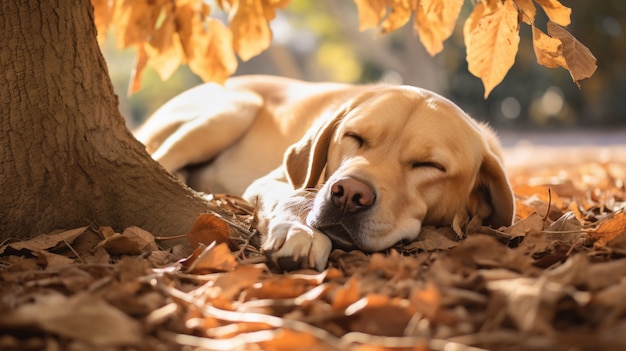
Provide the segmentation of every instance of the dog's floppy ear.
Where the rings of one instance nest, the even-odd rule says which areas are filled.
[[[507,178],[503,167],[499,159],[488,147],[484,152],[484,157],[471,194],[469,204],[469,211],[471,216],[479,216],[483,219],[483,223],[492,227],[497,228],[501,226],[509,226],[512,224],[515,212],[515,202],[513,192]]]
[[[315,187],[322,173],[327,161],[327,154],[334,130],[348,110],[344,107],[336,114],[321,119],[319,123],[308,130],[308,131],[299,141],[292,145],[286,150],[283,163],[285,167],[288,181],[292,184],[295,189],[311,188]]]

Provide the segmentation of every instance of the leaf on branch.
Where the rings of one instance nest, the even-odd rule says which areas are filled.
[[[520,39],[519,34],[519,20],[518,11],[512,0],[506,0],[495,12],[479,17],[486,9],[482,6],[476,5],[474,12],[479,11],[477,15],[472,14],[467,20],[466,25],[465,39],[467,47],[467,58],[469,72],[482,79],[485,89],[485,99],[493,89],[493,88],[501,82],[514,63]]]
[[[117,1],[115,5],[112,24],[116,34],[116,41],[119,47],[123,48],[127,48],[133,45],[141,45],[151,34],[154,28],[160,12],[161,3],[144,0],[136,0],[131,2],[123,1]]]
[[[230,30],[222,24],[219,20],[208,18],[205,23],[208,29],[207,34],[196,39],[193,58],[189,59],[189,66],[193,72],[197,74],[205,81],[210,81],[222,83],[237,70],[237,60],[232,48],[232,34]]]
[[[359,31],[364,31],[368,29],[374,29],[378,27],[382,19],[385,15],[387,11],[387,6],[385,0],[354,0],[355,4],[356,4],[359,18]]]
[[[522,21],[527,24],[532,25],[534,24],[536,13],[536,8],[532,0],[516,0],[515,4],[517,5],[520,12],[522,16]]]
[[[456,22],[463,4],[463,0],[421,0],[417,8],[414,24],[414,28],[427,51],[432,57],[443,50],[443,42],[450,37],[453,32]]]
[[[159,74],[162,80],[167,80],[184,60],[184,54],[179,35],[176,30],[175,18],[173,14],[173,3],[167,3],[161,10],[160,20],[156,22],[157,27],[150,37],[148,41],[144,43],[143,49],[149,58],[148,64]]]
[[[114,11],[113,2],[109,0],[92,0],[91,2],[94,9],[94,22],[98,33],[97,38],[99,44],[103,45],[105,41],[107,32],[109,27],[112,20]]]
[[[570,24],[571,9],[563,5],[557,0],[535,0],[543,9],[546,14],[550,20],[563,26],[566,26]]]
[[[231,10],[229,22],[233,35],[233,47],[243,61],[247,61],[260,53],[269,47],[272,38],[272,34],[268,23],[275,17],[275,8],[284,8],[289,2],[289,0],[229,0],[231,6]]]
[[[541,31],[537,27],[533,26],[532,28],[533,38],[533,46],[538,63],[549,68],[555,68],[560,66],[567,69],[567,63],[563,54],[563,46],[561,41],[551,37]]]
[[[560,40],[563,45],[563,54],[567,67],[574,82],[580,87],[579,81],[591,77],[597,69],[597,60],[588,48],[575,38],[565,29],[552,21],[548,21],[547,26],[549,35],[554,38]]]

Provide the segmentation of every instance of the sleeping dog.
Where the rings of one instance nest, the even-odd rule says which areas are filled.
[[[410,86],[314,83],[269,76],[245,76],[230,79],[225,85],[207,83],[187,91],[164,104],[135,134],[153,156],[166,170],[182,177],[187,184],[198,191],[239,195],[259,206],[260,232],[264,234],[262,248],[273,261],[285,267],[312,267],[320,270],[325,267],[332,247],[355,248],[371,252],[385,249],[402,239],[416,240],[423,225],[447,226],[460,211],[482,218],[484,224],[495,227],[511,225],[514,213],[514,198],[502,166],[499,142],[487,125],[477,123],[452,102],[430,91]]]

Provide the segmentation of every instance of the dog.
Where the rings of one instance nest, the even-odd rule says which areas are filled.
[[[514,215],[514,197],[502,165],[500,146],[495,133],[486,125],[475,121],[454,104],[440,95],[418,87],[380,84],[358,85],[331,83],[313,83],[271,76],[243,76],[229,79],[224,85],[208,83],[193,88],[172,99],[155,112],[135,134],[152,157],[194,189],[201,192],[240,195],[252,203],[258,203],[259,231],[263,234],[262,249],[274,263],[286,269],[306,267],[324,270],[332,248],[359,249],[368,252],[383,250],[402,240],[416,240],[423,225],[449,226],[457,214],[465,212],[472,217],[479,216],[485,225],[496,227],[511,225]]]

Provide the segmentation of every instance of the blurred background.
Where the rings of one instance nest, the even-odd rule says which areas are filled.
[[[444,51],[433,58],[426,53],[410,24],[391,34],[381,35],[373,31],[359,32],[356,6],[352,0],[292,0],[291,4],[272,21],[273,45],[261,55],[241,64],[236,74],[273,74],[314,81],[371,82],[381,81],[414,85],[435,91],[449,98],[478,120],[488,121],[500,134],[506,147],[526,141],[547,144],[626,144],[626,0],[583,1],[561,0],[564,5],[572,8],[572,23],[567,29],[596,55],[598,69],[592,78],[582,81],[580,90],[565,69],[549,69],[537,64],[532,46],[531,27],[521,24],[521,41],[515,64],[502,83],[493,90],[488,99],[483,98],[484,90],[481,81],[468,72],[461,26],[472,9],[471,0],[466,1],[454,34],[445,43]],[[118,50],[110,35],[104,50],[113,82],[119,98],[122,112],[126,117],[130,128],[134,128],[166,101],[181,92],[203,82],[186,67],[182,67],[165,83],[149,68],[144,72],[141,91],[129,97],[127,91],[135,55],[133,50]],[[546,17],[539,9],[536,24],[545,32]]]

